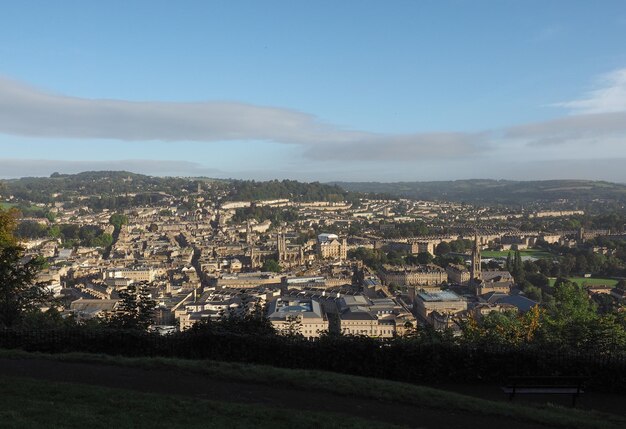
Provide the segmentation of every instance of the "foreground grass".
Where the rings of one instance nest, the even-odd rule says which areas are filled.
[[[105,429],[116,428],[150,429],[183,427],[188,428],[265,428],[269,429],[298,427],[315,429],[325,427],[355,429],[372,426],[391,429],[397,426],[327,413],[318,413],[280,409],[247,404],[245,405],[145,393],[100,387],[8,377],[0,377],[0,427],[5,428],[66,428],[70,429],[99,428]]]
[[[46,359],[69,362],[82,362],[148,369],[175,370],[202,374],[215,379],[272,385],[288,386],[293,388],[313,390],[355,397],[401,403],[427,409],[455,410],[557,427],[610,429],[626,427],[626,418],[604,413],[552,406],[534,406],[490,401],[432,388],[405,383],[321,371],[284,369],[260,365],[164,358],[129,358],[116,356],[76,353],[52,355],[11,350],[0,350],[0,358],[31,358]]]
[[[576,283],[581,286],[601,286],[605,285],[608,286],[613,287],[617,284],[618,280],[613,279],[601,278],[596,278],[574,277],[569,277],[568,280]],[[549,278],[549,285],[553,287],[555,283],[558,278]]]

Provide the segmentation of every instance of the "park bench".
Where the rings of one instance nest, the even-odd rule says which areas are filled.
[[[509,377],[506,383],[502,388],[503,392],[509,395],[509,400],[512,401],[515,395],[540,395],[549,394],[572,395],[572,406],[575,407],[578,396],[584,393],[583,388],[586,377],[574,376],[516,376],[514,377]]]

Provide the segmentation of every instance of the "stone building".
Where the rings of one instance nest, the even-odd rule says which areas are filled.
[[[280,333],[302,334],[306,339],[318,338],[324,332],[328,331],[328,320],[325,313],[320,305],[316,300],[305,298],[298,298],[284,297],[271,302],[268,312],[268,318],[276,330]]]
[[[151,268],[115,268],[107,270],[104,274],[104,280],[111,278],[121,279],[122,278],[132,280],[135,282],[152,282],[155,277],[155,271]]]
[[[448,275],[448,282],[466,286],[469,282],[471,277],[470,272],[465,266],[461,265],[454,264],[450,264],[446,267],[446,271]]]
[[[280,232],[277,236],[277,260],[280,264],[285,266],[300,265],[304,263],[304,250],[302,246],[288,246],[284,232]]]
[[[514,279],[510,272],[501,270],[489,270],[482,272],[482,279],[474,283],[474,285],[476,291],[476,295],[480,296],[492,292],[503,293],[508,294],[514,285]]]
[[[382,282],[387,285],[392,284],[399,286],[435,286],[440,285],[448,280],[448,275],[445,269],[433,264],[425,265],[398,266],[386,265],[383,266],[379,273]]]
[[[417,293],[414,303],[414,311],[416,315],[426,321],[429,321],[429,316],[432,312],[436,312],[440,314],[454,315],[466,310],[467,310],[467,302],[465,299],[451,291],[442,291],[438,292],[430,292],[432,293],[421,292]]]
[[[346,238],[341,239],[335,234],[322,233],[318,235],[318,239],[317,243],[318,249],[318,254],[321,259],[347,260],[347,251],[348,247]]]
[[[338,300],[340,331],[347,335],[364,335],[372,337],[387,338],[404,335],[408,326],[415,326],[415,319],[408,309],[394,298],[370,298],[363,295],[347,295]]]

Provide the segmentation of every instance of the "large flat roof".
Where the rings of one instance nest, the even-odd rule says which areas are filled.
[[[461,301],[462,299],[461,297],[452,291],[446,290],[447,291],[431,292],[418,292],[417,294],[422,300],[426,302],[449,301]]]

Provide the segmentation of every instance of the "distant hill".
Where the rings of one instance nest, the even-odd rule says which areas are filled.
[[[54,173],[49,177],[27,177],[0,181],[0,191],[4,194],[10,194],[19,199],[41,203],[48,203],[54,201],[53,194],[61,194],[66,197],[76,195],[94,195],[103,196],[141,193],[145,194],[162,192],[166,193],[179,194],[183,191],[191,192],[197,188],[197,183],[187,178],[156,177],[143,175],[124,171],[88,171],[75,174],[64,174]]]
[[[26,177],[18,179],[0,180],[0,195],[12,195],[21,200],[39,203],[48,203],[60,199],[54,196],[59,194],[63,200],[79,196],[96,196],[100,198],[129,194],[143,197],[164,194],[179,196],[197,191],[199,182],[205,190],[209,187],[222,189],[224,198],[231,200],[255,200],[289,198],[298,201],[357,201],[359,197],[367,193],[389,198],[399,197],[426,200],[438,200],[485,204],[523,204],[549,202],[566,199],[572,203],[586,204],[595,201],[608,201],[626,203],[626,185],[600,181],[574,180],[524,181],[494,180],[473,180],[381,183],[377,182],[355,182],[309,183],[290,180],[253,181],[247,180],[216,180],[205,178],[157,177],[122,171],[89,171],[76,174],[53,174],[49,177]]]
[[[518,181],[500,180],[478,180],[469,180],[420,182],[395,182],[391,183],[369,182],[332,182],[347,191],[385,194],[400,197],[427,200],[441,200],[472,203],[495,204],[525,204],[535,202],[546,202],[566,199],[572,202],[587,203],[596,200],[626,201],[626,185],[600,181],[576,180]]]
[[[166,194],[176,196],[197,192],[199,183],[204,191],[209,187],[222,189],[224,198],[231,200],[261,200],[286,198],[296,201],[329,201],[333,202],[359,199],[356,195],[345,190],[336,185],[322,184],[318,182],[307,183],[290,180],[253,181],[247,180],[218,180],[205,178],[155,177],[123,171],[89,171],[75,174],[63,174],[55,173],[48,177],[28,177],[0,181],[0,195],[11,195],[19,200],[40,203],[48,203],[59,200],[66,200],[78,197],[95,196],[100,199],[128,195],[138,195],[143,198],[152,196],[151,201],[159,194]],[[102,208],[113,208],[107,203]],[[146,202],[142,200],[135,203]]]

